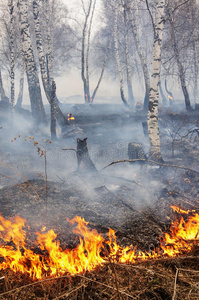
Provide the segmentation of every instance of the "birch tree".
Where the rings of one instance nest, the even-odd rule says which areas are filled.
[[[54,4],[54,0],[52,1],[52,5],[50,6],[49,0],[45,0],[44,2],[45,10],[45,18],[44,22],[45,26],[44,27],[45,37],[46,61],[46,65],[48,77],[48,81],[49,83],[53,83],[54,78],[53,65],[53,33],[54,25],[52,19],[53,21],[53,16],[55,12],[54,8],[55,2]],[[51,10],[50,8],[51,6]]]
[[[123,102],[127,107],[128,105],[128,104],[125,98],[124,93],[123,79],[121,66],[119,53],[118,40],[117,26],[118,18],[118,13],[119,7],[116,7],[115,10],[115,16],[114,29],[113,33],[114,37],[114,44],[116,60],[118,72],[120,83],[120,92],[121,98]]]
[[[128,42],[129,44],[128,33],[128,28],[127,11],[127,0],[124,0],[123,10],[124,20],[125,39],[125,60],[127,76],[127,80],[128,96],[128,102],[130,105],[134,105],[134,99],[132,85],[130,62],[129,53],[129,47]]]
[[[12,107],[14,107],[15,97],[15,59],[14,39],[14,33],[15,35],[14,28],[14,2],[13,0],[9,0],[9,5],[8,3],[9,9],[10,19],[9,34],[9,38],[10,56],[10,72],[11,90],[11,101]]]
[[[150,92],[148,112],[148,132],[150,143],[150,151],[149,155],[150,159],[155,161],[162,162],[163,161],[161,153],[160,144],[159,132],[158,119],[158,114],[159,92],[160,70],[161,64],[161,57],[162,47],[163,33],[165,22],[165,6],[166,0],[158,0],[156,8],[156,13],[155,20],[152,16],[153,27],[154,31],[153,49],[152,66],[151,75]]]
[[[56,140],[56,111],[55,107],[56,99],[56,86],[55,81],[52,81],[51,96],[50,106],[51,108],[51,138],[52,140]]]
[[[112,41],[112,34],[109,39],[109,42],[108,47],[106,51],[106,52],[102,66],[102,67],[99,79],[95,88],[92,95],[91,99],[92,103],[94,102],[94,98],[95,98],[97,92],[102,80],[104,73],[105,69],[109,54],[111,49]]]
[[[52,51],[50,42],[48,40],[49,48],[50,48],[47,53],[47,57],[46,57],[44,49],[43,44],[41,29],[39,14],[39,11],[38,0],[33,0],[33,11],[35,28],[36,42],[37,49],[39,60],[41,74],[44,90],[49,103],[51,103],[51,88],[53,81],[53,73],[52,68],[51,53]],[[56,117],[61,127],[68,125],[68,122],[58,105],[57,101],[55,101],[53,105],[53,106],[55,110]],[[47,58],[48,62],[48,69],[47,67],[46,58]],[[49,35],[49,31],[47,39],[50,39]]]
[[[5,96],[6,98],[5,91],[3,85],[3,83],[1,69],[0,70],[0,89],[1,101],[5,101]]]
[[[141,64],[142,69],[144,77],[145,87],[144,106],[144,110],[148,110],[149,97],[150,89],[150,75],[148,67],[146,58],[144,53],[142,49],[140,39],[138,33],[138,26],[136,20],[136,11],[138,11],[137,0],[131,3],[134,5],[132,6],[129,0],[127,0],[128,10],[128,14],[131,24],[131,26],[135,42],[136,47],[139,57]],[[134,8],[134,16],[132,13],[132,8]]]
[[[170,30],[171,40],[173,44],[174,53],[178,68],[179,76],[182,89],[185,101],[186,110],[191,110],[190,98],[189,95],[188,90],[186,85],[185,72],[183,65],[180,58],[180,50],[176,39],[175,30],[174,20],[174,16],[171,11],[171,5],[168,5],[168,17],[170,25]]]
[[[28,1],[26,0],[18,0],[18,6],[20,17],[21,22],[20,26],[21,32],[21,40],[25,65],[26,72],[27,76],[29,95],[30,97],[31,109],[34,120],[38,123],[46,122],[46,116],[42,100],[42,98],[39,80],[32,46],[30,34],[30,27],[28,19]]]
[[[92,93],[91,90],[90,84],[91,78],[90,73],[91,66],[90,59],[90,55],[92,43],[91,37],[92,29],[94,21],[94,16],[96,5],[96,0],[89,0],[89,1],[86,6],[83,0],[82,2],[82,8],[85,16],[83,26],[81,42],[81,76],[83,84],[84,93],[84,97],[85,103],[89,104],[93,103],[97,92],[100,86],[103,77],[107,62],[112,43],[112,34],[109,35],[106,51],[104,57],[99,74],[99,78]]]
[[[87,11],[85,7],[83,7],[85,15],[84,25],[83,27],[82,36],[82,40],[81,59],[81,76],[83,83],[84,91],[84,95],[85,103],[90,103],[90,96],[88,71],[88,59],[90,44],[88,44],[87,46],[87,50],[86,63],[85,61],[85,57],[86,39],[86,35],[88,23],[88,20],[91,13],[92,1],[93,0],[90,0],[89,3]],[[90,43],[90,37],[88,37],[88,42]],[[86,75],[85,72],[85,68],[86,70]]]
[[[22,49],[21,48],[20,63],[20,73],[19,88],[19,92],[16,105],[16,108],[21,108],[22,103],[23,99],[24,82],[24,61]]]

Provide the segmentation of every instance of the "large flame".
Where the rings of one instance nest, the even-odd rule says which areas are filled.
[[[108,259],[122,263],[127,262],[132,263],[140,259],[150,259],[164,256],[175,256],[180,254],[189,252],[195,245],[199,246],[199,214],[183,210],[173,205],[172,208],[177,214],[175,221],[172,222],[169,233],[165,233],[160,239],[160,249],[150,253],[138,251],[136,247],[128,246],[124,248],[118,245],[116,238],[115,231],[110,229],[106,239],[94,229],[92,230],[88,228],[88,222],[77,216],[69,222],[73,224],[77,223],[77,227],[72,231],[79,236],[79,245],[74,249],[70,249],[62,250],[56,234],[52,229],[47,232],[44,229],[36,233],[37,237],[35,244],[38,248],[40,254],[36,254],[32,249],[28,248],[25,228],[28,227],[26,221],[18,216],[15,216],[12,221],[4,218],[0,215],[0,270],[8,268],[16,272],[26,273],[36,279],[40,279],[45,276],[56,276],[68,272],[75,274],[92,270],[98,266],[106,263]]]

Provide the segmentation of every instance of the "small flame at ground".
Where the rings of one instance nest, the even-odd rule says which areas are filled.
[[[72,116],[72,113],[69,113],[68,116],[68,121],[71,121],[76,119]]]
[[[168,95],[169,100],[173,101],[173,97],[170,95]]]
[[[0,215],[0,258],[1,256],[0,270],[9,268],[15,272],[20,272],[28,274],[35,279],[40,279],[45,276],[56,276],[68,272],[75,274],[95,269],[98,266],[106,264],[108,257],[117,262],[122,263],[133,263],[138,260],[152,259],[160,257],[164,255],[169,256],[175,256],[180,254],[189,252],[194,246],[199,246],[199,216],[197,213],[183,210],[173,205],[172,208],[178,215],[171,225],[169,233],[165,233],[160,239],[160,247],[158,251],[149,253],[137,250],[135,246],[128,246],[124,248],[118,245],[116,238],[115,231],[110,229],[106,239],[94,229],[92,230],[88,228],[88,222],[77,216],[69,222],[77,225],[73,232],[79,236],[79,245],[74,249],[70,249],[62,250],[60,243],[57,239],[57,235],[52,229],[48,231],[44,228],[39,232],[37,232],[37,239],[35,243],[41,254],[37,254],[27,246],[25,226],[27,227],[26,221],[18,216],[15,216],[12,221],[4,218]],[[183,214],[187,217],[184,220]],[[193,214],[188,216],[191,213]]]

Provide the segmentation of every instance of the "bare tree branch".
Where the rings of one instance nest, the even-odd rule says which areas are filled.
[[[112,165],[120,163],[129,162],[144,162],[150,164],[150,163],[153,164],[165,167],[176,168],[177,168],[189,171],[195,173],[199,175],[199,172],[198,172],[194,170],[183,166],[173,165],[162,163],[157,162],[152,160],[144,159],[127,159],[125,160],[121,160],[112,162],[103,168],[102,167],[101,171],[107,168]]]

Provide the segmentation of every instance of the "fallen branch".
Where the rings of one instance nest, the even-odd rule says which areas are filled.
[[[62,150],[73,151],[77,152],[76,149],[72,148],[62,148]]]
[[[129,162],[144,162],[150,164],[150,163],[153,164],[158,165],[164,167],[177,168],[189,171],[197,174],[198,176],[199,174],[199,172],[198,172],[194,170],[183,166],[173,165],[166,164],[157,162],[151,160],[145,159],[147,160],[143,159],[124,159],[126,160],[121,160],[112,162],[103,168],[102,167],[101,171],[111,166],[112,165],[120,163]]]

